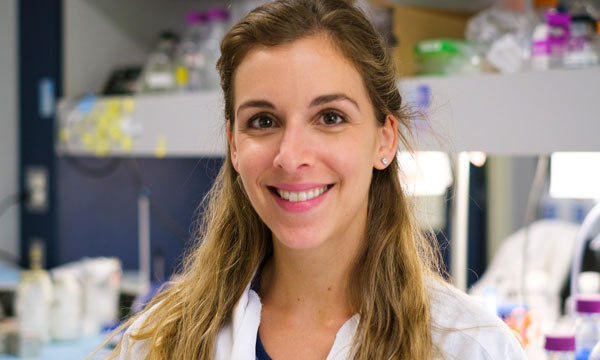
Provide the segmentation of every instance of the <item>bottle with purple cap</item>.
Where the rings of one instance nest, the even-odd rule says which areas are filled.
[[[204,77],[206,65],[206,57],[203,51],[203,44],[208,36],[208,29],[206,17],[204,13],[197,11],[187,12],[186,19],[187,29],[181,42],[177,50],[177,57],[176,78],[178,89],[186,91],[195,91],[204,88]]]
[[[546,335],[544,348],[546,351],[546,360],[575,360],[575,335],[558,335]]]
[[[600,296],[586,295],[579,295],[576,299],[576,321],[575,326],[576,348],[576,360],[588,360],[591,352],[594,347],[600,340]]]
[[[229,29],[229,22],[230,14],[226,8],[215,7],[208,10],[205,13],[208,23],[208,36],[204,44],[204,52],[206,55],[206,60],[207,66],[205,67],[206,71],[205,77],[206,81],[206,88],[211,89],[219,88],[220,80],[219,75],[216,69],[216,63],[220,55],[220,43],[223,37]]]

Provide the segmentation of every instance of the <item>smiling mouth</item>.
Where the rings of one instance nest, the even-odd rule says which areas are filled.
[[[276,195],[281,198],[288,201],[293,202],[307,201],[320,196],[324,193],[328,191],[334,185],[333,184],[329,185],[326,185],[312,189],[297,192],[284,190],[269,186],[269,190]]]

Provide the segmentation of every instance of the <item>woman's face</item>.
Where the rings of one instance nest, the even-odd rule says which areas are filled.
[[[384,169],[382,158],[392,159],[396,148],[396,119],[389,115],[384,126],[376,124],[373,108],[359,73],[332,45],[326,36],[316,36],[298,40],[289,44],[273,47],[258,47],[249,52],[237,69],[234,81],[234,126],[228,134],[233,165],[241,178],[252,205],[273,234],[274,240],[289,248],[313,248],[329,243],[361,239],[365,229],[369,188],[373,168]]]

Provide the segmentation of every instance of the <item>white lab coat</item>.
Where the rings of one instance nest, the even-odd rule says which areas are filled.
[[[430,284],[432,323],[432,333],[433,343],[441,349],[444,355],[443,359],[454,360],[513,360],[526,359],[526,355],[518,342],[508,328],[496,315],[485,309],[465,294],[448,285],[435,280]],[[255,349],[262,305],[258,294],[248,286],[235,307],[231,322],[220,331],[216,340],[215,360],[255,360]],[[351,350],[352,340],[360,320],[358,313],[345,322],[337,333],[334,344],[326,360],[346,360],[352,358]],[[125,334],[120,360],[136,360],[145,358],[150,347],[147,340],[134,342],[130,354],[125,354],[130,341],[128,334],[140,327],[147,316],[142,316],[136,320]]]

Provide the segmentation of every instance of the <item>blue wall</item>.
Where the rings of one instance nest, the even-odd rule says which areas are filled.
[[[138,269],[137,226],[137,195],[141,187],[149,189],[152,202],[151,217],[151,247],[153,252],[160,251],[164,252],[166,273],[170,274],[179,263],[185,246],[189,241],[192,230],[191,226],[196,209],[212,183],[222,163],[222,159],[195,159],[111,158],[107,159],[85,158],[57,158],[57,228],[56,250],[58,264],[80,259],[84,256],[117,256],[122,260],[124,269]]]

